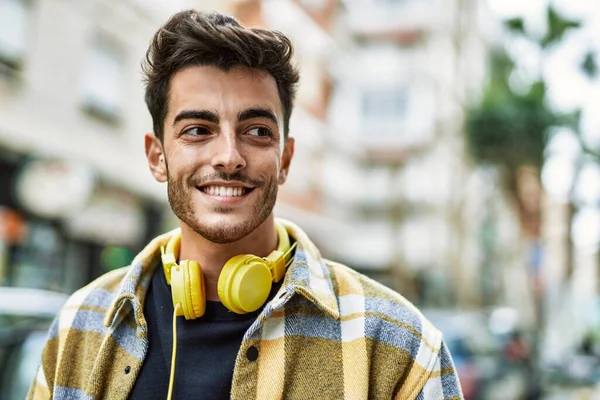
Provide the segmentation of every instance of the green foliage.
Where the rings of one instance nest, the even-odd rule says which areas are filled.
[[[505,21],[504,25],[511,31],[518,34],[525,35],[525,27],[524,20],[521,18],[514,18],[506,21]]]
[[[557,122],[557,117],[546,108],[540,99],[543,95],[545,89],[543,82],[537,82],[526,95],[518,95],[508,91],[504,93],[503,102],[493,101],[485,102],[470,114],[467,123],[467,138],[472,155],[478,162],[503,165],[511,171],[515,171],[519,166],[527,164],[541,167],[547,139],[547,129]],[[500,97],[497,90],[495,96]]]
[[[481,103],[469,110],[466,127],[467,142],[471,153],[477,162],[501,166],[512,173],[521,165],[532,165],[542,169],[544,151],[548,141],[548,133],[553,126],[566,125],[576,128],[579,118],[575,113],[571,115],[562,115],[554,113],[545,103],[546,86],[543,81],[534,82],[526,94],[514,92],[509,84],[510,75],[515,71],[515,63],[504,50],[492,52],[490,60],[490,78]],[[559,42],[569,30],[580,27],[580,23],[562,17],[550,6],[547,10],[547,33],[540,39],[527,36],[524,19],[516,18],[505,21],[504,25],[511,33],[525,37],[537,43],[540,49],[544,50]],[[596,73],[596,66],[592,55],[589,61],[586,57],[585,68],[592,73]]]
[[[562,40],[566,32],[571,29],[580,27],[581,23],[577,21],[566,19],[556,12],[551,5],[547,10],[547,18],[548,28],[545,36],[541,39],[540,44],[544,49]]]
[[[582,63],[581,68],[588,78],[593,78],[597,76],[599,68],[597,63],[595,57],[594,53],[590,51],[586,55],[583,62]]]

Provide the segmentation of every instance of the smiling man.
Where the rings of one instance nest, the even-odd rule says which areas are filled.
[[[154,36],[143,68],[146,75],[146,100],[153,122],[153,132],[145,135],[145,149],[150,170],[156,180],[167,184],[170,207],[179,221],[179,228],[154,239],[134,260],[132,265],[105,275],[74,294],[57,317],[50,330],[41,365],[28,397],[36,399],[157,399],[162,398],[245,399],[461,399],[462,395],[450,355],[441,335],[408,301],[398,294],[340,264],[325,260],[304,232],[292,222],[276,219],[273,214],[279,185],[285,184],[294,152],[294,140],[288,132],[298,74],[292,64],[292,43],[283,35],[273,31],[245,28],[229,16],[188,10],[174,15]]]
[[[199,49],[199,59],[196,63],[183,68],[171,77],[168,102],[160,103],[153,114],[161,115],[166,111],[165,121],[158,121],[154,133],[146,134],[146,151],[152,173],[159,182],[167,182],[169,202],[173,211],[181,222],[181,258],[197,260],[202,267],[206,281],[207,299],[219,300],[216,289],[220,271],[228,259],[239,254],[248,253],[266,256],[278,245],[272,212],[277,198],[278,185],[284,183],[294,150],[294,139],[285,137],[290,114],[285,115],[275,79],[269,72],[241,65],[220,65],[207,61],[221,54],[203,55]],[[292,98],[297,72],[289,64],[280,77],[283,95]],[[148,103],[151,110],[156,101],[151,98],[154,88],[162,83],[155,74],[162,73],[148,68]],[[156,47],[154,57],[161,58],[163,49]],[[168,103],[168,110],[161,109]]]

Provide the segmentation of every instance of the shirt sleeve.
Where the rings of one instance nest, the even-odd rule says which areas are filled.
[[[42,353],[41,363],[38,368],[36,375],[28,391],[27,400],[42,400],[51,399],[53,389],[58,357],[59,329],[59,315],[54,320],[49,330],[47,340]]]
[[[442,340],[440,351],[435,362],[435,366],[429,375],[421,390],[416,396],[416,400],[457,400],[464,399],[456,370],[446,343]]]

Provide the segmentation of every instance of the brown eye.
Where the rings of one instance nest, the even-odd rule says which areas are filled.
[[[272,133],[268,128],[264,127],[255,127],[251,129],[246,132],[251,136],[262,137],[273,137]]]
[[[192,127],[183,131],[183,134],[187,135],[196,136],[203,136],[209,134],[210,134],[210,132],[207,128],[201,127]]]

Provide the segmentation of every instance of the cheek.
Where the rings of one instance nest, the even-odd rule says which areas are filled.
[[[279,175],[281,163],[281,157],[278,149],[270,149],[267,151],[255,152],[246,155],[247,165],[247,172],[250,176],[256,174],[266,178],[267,177],[271,178],[276,177]]]
[[[184,186],[188,186],[188,182],[190,175],[185,166],[178,163],[169,163],[168,168],[168,179],[173,182],[182,187]]]
[[[178,151],[170,154],[168,167],[170,176],[179,180],[184,179],[184,180],[193,175],[197,172],[200,167],[199,161],[196,161],[200,158],[192,152],[188,151]]]
[[[279,159],[270,159],[272,160],[263,159],[258,167],[262,175],[271,179],[279,177],[280,173],[280,166],[281,164]]]

